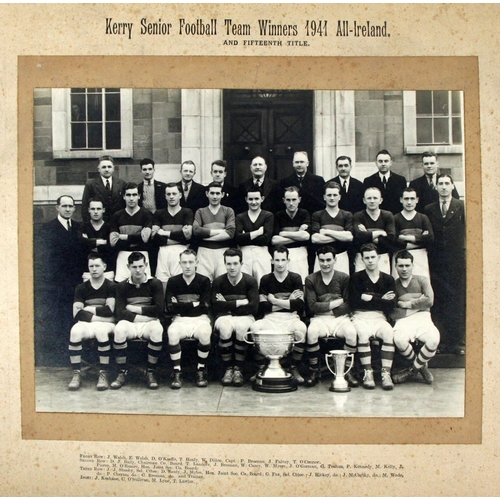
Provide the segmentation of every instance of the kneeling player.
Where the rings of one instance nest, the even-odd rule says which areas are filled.
[[[413,257],[410,252],[403,250],[395,256],[396,268],[399,276],[396,282],[397,307],[391,315],[396,322],[394,326],[394,343],[403,356],[413,364],[408,368],[392,376],[394,383],[403,383],[420,373],[426,384],[432,384],[433,376],[426,365],[435,354],[440,340],[440,335],[431,318],[430,309],[433,304],[434,295],[429,279],[423,276],[413,275]],[[418,340],[424,344],[416,356],[411,343]]]
[[[304,342],[306,334],[306,325],[300,320],[299,315],[304,309],[304,296],[301,276],[297,273],[289,272],[289,253],[286,247],[280,245],[275,247],[273,255],[274,272],[262,277],[260,285],[260,303],[259,308],[265,317],[253,323],[250,328],[253,333],[266,330],[293,332],[296,343],[293,348],[291,371],[292,375],[298,384],[303,384],[304,380],[300,374],[296,365],[300,362],[304,348]],[[263,363],[259,366],[260,370],[264,368]],[[262,357],[256,359],[264,361]]]
[[[144,254],[139,252],[132,252],[128,257],[128,267],[130,274],[130,278],[119,283],[116,289],[116,314],[119,321],[115,328],[113,348],[115,352],[115,357],[119,372],[116,379],[111,384],[111,389],[119,389],[126,383],[127,369],[127,339],[143,338],[149,341],[147,348],[147,361],[146,384],[149,389],[158,389],[158,384],[154,373],[162,345],[163,328],[159,319],[163,312],[164,300],[162,285],[157,278],[147,278],[146,271],[147,264]]]
[[[198,263],[195,250],[187,249],[180,253],[180,265],[182,273],[169,279],[166,291],[167,311],[176,315],[168,329],[168,337],[170,357],[174,365],[173,378],[171,385],[172,389],[180,389],[182,385],[181,366],[181,351],[180,340],[188,338],[198,339],[197,355],[198,359],[196,382],[198,387],[207,387],[206,362],[211,346],[211,338],[212,328],[208,314],[210,295],[210,279],[196,272]]]
[[[363,386],[368,389],[374,389],[375,385],[371,361],[371,353],[370,338],[382,339],[381,355],[382,371],[381,369],[382,388],[386,390],[393,390],[393,383],[391,377],[391,370],[394,354],[393,330],[386,317],[392,310],[396,304],[395,283],[393,277],[379,270],[379,256],[377,248],[373,243],[367,243],[360,248],[360,253],[365,269],[352,275],[350,283],[350,302],[353,312],[352,321],[357,332],[357,347],[359,358],[364,370]]]
[[[323,246],[317,252],[317,261],[320,267],[320,271],[313,273],[306,278],[305,288],[307,305],[310,312],[313,316],[307,331],[307,351],[309,355],[310,372],[305,382],[306,388],[316,385],[318,378],[318,363],[319,339],[328,336],[344,339],[344,350],[352,353],[356,353],[356,342],[357,336],[356,331],[349,317],[349,275],[334,269],[336,261],[335,250],[330,246]],[[351,387],[356,387],[360,384],[349,371],[345,377]]]
[[[245,336],[255,319],[258,309],[258,287],[256,279],[241,271],[243,262],[241,249],[229,249],[224,252],[224,260],[227,273],[216,278],[212,284],[211,301],[214,313],[216,317],[214,327],[219,333],[219,345],[222,359],[225,369],[225,373],[222,379],[222,385],[227,386],[232,385],[241,387],[244,383],[244,379],[241,371],[241,367],[245,360],[248,345],[245,341]],[[236,337],[233,349],[233,333]]]
[[[89,280],[77,286],[75,290],[73,309],[73,314],[77,322],[72,328],[70,334],[69,351],[70,359],[73,370],[73,377],[68,387],[69,390],[78,390],[81,385],[81,366],[82,340],[96,338],[99,354],[100,370],[97,385],[98,390],[103,391],[109,389],[108,375],[110,348],[109,336],[114,330],[114,319],[113,314],[115,306],[115,284],[104,277],[106,265],[101,256],[95,252],[88,255]]]

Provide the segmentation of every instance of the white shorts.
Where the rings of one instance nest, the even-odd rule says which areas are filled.
[[[115,275],[114,271],[108,271],[104,272],[104,277],[109,280],[112,281],[114,280]],[[89,280],[91,276],[90,273],[91,272],[84,272],[82,276],[83,283]]]
[[[350,276],[349,261],[349,257],[346,251],[336,255],[336,261],[334,266],[334,270],[342,272]],[[316,255],[314,267],[314,272],[320,271],[320,267],[319,263],[318,258]]]
[[[180,266],[180,253],[188,248],[187,245],[176,244],[174,245],[166,245],[159,248],[156,273],[156,278],[163,282],[167,282],[169,278],[181,274],[182,270]]]
[[[339,332],[346,323],[350,321],[349,315],[346,314],[338,317],[336,317],[333,315],[323,315],[315,316],[311,319],[310,323],[309,328],[314,327],[318,329],[320,333],[318,337],[338,337]],[[344,338],[343,336],[338,338]]]
[[[391,267],[390,258],[388,253],[383,253],[385,254],[380,254],[379,265],[379,270],[387,274],[391,274]],[[355,259],[355,272],[361,271],[365,269],[365,266],[362,260],[360,252],[357,252]]]
[[[217,277],[227,272],[226,271],[223,254],[229,247],[223,248],[212,249],[199,246],[197,254],[198,263],[197,272],[207,277],[212,281]]]
[[[117,257],[115,278],[115,282],[120,282],[130,278],[130,272],[128,268],[128,259],[129,255],[134,252],[128,251],[120,251]],[[146,273],[147,277],[151,277],[151,271],[149,261],[149,256],[147,251],[138,251],[142,254],[145,255],[147,264],[146,269]]]
[[[154,329],[158,331],[163,330],[163,328],[159,319],[155,319],[147,322],[131,322],[124,320],[120,321],[117,326],[122,322],[127,323],[127,339],[131,339],[135,338],[142,339],[145,333],[150,329]]]
[[[78,321],[71,329],[72,332],[77,331],[80,333],[82,340],[96,338],[96,336],[105,335],[109,335],[113,333],[115,325],[114,323],[108,322],[95,321],[91,322]]]
[[[412,249],[408,252],[414,257],[413,268],[412,274],[424,276],[430,279],[429,265],[428,260],[428,254],[426,249]],[[394,254],[392,264],[392,276],[396,279],[399,277],[397,272],[395,260],[395,256]]]
[[[242,271],[252,276],[260,283],[262,276],[271,273],[271,262],[272,258],[267,247],[252,245],[248,245],[246,246],[240,247],[242,252],[243,258]]]
[[[413,342],[423,336],[429,334],[440,337],[440,333],[432,321],[430,311],[420,311],[404,318],[399,319],[395,322],[394,329],[394,338],[397,339],[406,340],[409,342]]]
[[[296,312],[271,312],[263,318],[253,323],[251,330],[257,332],[267,330],[274,331],[278,333],[290,332],[295,334],[295,340],[304,341],[307,328],[305,324],[300,319]]]
[[[369,332],[369,337],[375,337],[381,327],[388,325],[390,326],[384,314],[380,311],[357,311],[353,313],[352,322],[357,332],[362,329]]]
[[[198,331],[200,327],[206,326],[208,325],[211,329],[211,323],[209,317],[205,315],[195,317],[175,316],[171,324],[168,329],[168,332],[173,325],[179,330],[179,335],[182,339],[187,338],[193,338]]]
[[[308,265],[308,255],[306,247],[298,247],[294,248],[289,248],[289,271],[297,273],[302,277],[302,282],[304,283],[306,278],[309,274]]]
[[[215,321],[214,328],[220,331],[221,328],[228,330],[229,328],[232,332],[236,332],[240,334],[245,334],[250,328],[250,326],[256,321],[252,315],[240,316],[236,316],[226,315],[220,317]]]

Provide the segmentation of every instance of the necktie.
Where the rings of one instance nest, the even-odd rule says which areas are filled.
[[[111,192],[111,188],[109,180],[106,180],[106,190],[108,193],[109,195]]]
[[[387,180],[386,176],[383,176],[382,181],[384,190],[385,188],[386,190]]]
[[[303,176],[298,176],[299,187],[302,187],[303,180]]]
[[[347,193],[347,181],[343,180],[345,181],[342,181],[342,191],[345,193]]]
[[[446,217],[447,211],[447,203],[448,202],[444,201],[442,203],[442,212],[443,218]]]
[[[429,185],[434,191],[435,187],[433,180],[433,177],[434,176],[430,175],[429,174],[428,178]]]
[[[187,192],[189,189],[189,185],[187,183],[183,183],[183,188],[184,192]]]
[[[260,187],[261,186],[261,182],[263,182],[259,179],[255,179],[255,180],[254,184],[258,187]]]
[[[72,229],[69,218],[67,221],[67,228],[68,232],[71,232]]]

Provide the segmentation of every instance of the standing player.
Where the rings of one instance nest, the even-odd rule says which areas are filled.
[[[300,208],[301,198],[299,195],[299,189],[295,186],[285,187],[283,200],[286,209],[275,214],[274,219],[274,233],[271,241],[273,245],[284,245],[288,249],[289,255],[289,271],[299,273],[304,281],[308,274],[308,262],[307,243],[310,238],[310,216],[307,210]]]
[[[162,340],[163,328],[159,319],[163,312],[164,300],[161,282],[155,278],[148,278],[146,271],[147,262],[143,253],[139,252],[132,252],[128,257],[128,267],[130,274],[130,278],[119,283],[116,289],[116,315],[118,322],[115,328],[113,346],[117,366],[119,370],[117,377],[111,384],[111,389],[119,389],[125,384],[128,371],[127,366],[127,340],[141,338],[148,340],[147,353],[147,361],[146,382],[148,389],[158,389],[158,384],[154,373],[162,346]]]
[[[272,213],[261,209],[262,204],[264,200],[261,189],[257,187],[250,187],[246,195],[246,201],[248,205],[248,211],[237,215],[236,220],[235,242],[240,246],[243,257],[243,267],[242,271],[255,277],[259,283],[262,276],[271,272],[271,256],[267,248],[271,241],[274,225],[274,218]]]
[[[306,301],[309,312],[313,315],[307,331],[307,350],[309,357],[309,374],[305,382],[306,387],[315,386],[318,380],[319,365],[318,361],[319,345],[319,338],[331,337],[344,339],[344,350],[352,353],[356,353],[356,344],[357,336],[356,331],[349,317],[349,278],[347,274],[335,270],[336,257],[334,248],[330,246],[324,246],[317,251],[317,255],[320,271],[314,273],[307,277],[305,284]],[[351,387],[356,387],[360,385],[350,371],[345,377]]]
[[[393,277],[379,270],[379,257],[377,248],[372,242],[362,246],[360,250],[361,257],[365,266],[365,270],[354,273],[351,277],[350,286],[350,304],[353,311],[352,321],[357,333],[357,349],[360,361],[364,369],[363,387],[374,390],[375,386],[371,361],[371,352],[370,339],[374,338],[382,340],[381,355],[382,370],[381,374],[383,390],[393,390],[393,383],[391,377],[391,370],[394,354],[393,329],[387,321],[386,315],[390,314],[396,303],[395,284]]]
[[[225,370],[221,385],[227,386],[231,385],[240,386],[244,385],[244,380],[241,369],[245,359],[248,345],[245,341],[245,336],[253,322],[258,311],[259,298],[257,281],[251,276],[242,272],[242,252],[238,249],[229,249],[224,252],[224,259],[227,273],[215,279],[212,286],[211,297],[212,308],[216,318],[214,327],[219,333],[219,346]],[[233,334],[236,338],[233,345]]]
[[[396,235],[396,246],[409,251],[412,255],[414,259],[414,267],[418,274],[430,278],[427,251],[427,247],[432,243],[434,236],[432,226],[427,216],[416,211],[416,207],[418,203],[419,199],[414,188],[410,187],[404,190],[400,200],[403,206],[403,210],[394,216]],[[393,260],[392,274],[396,279],[398,275],[395,264]]]
[[[423,276],[413,275],[413,257],[410,252],[403,250],[396,255],[396,268],[399,276],[396,280],[395,287],[397,302],[397,306],[391,315],[395,321],[394,330],[394,342],[399,351],[412,365],[401,372],[393,375],[393,380],[396,384],[405,382],[419,373],[427,384],[432,384],[433,376],[428,369],[428,363],[436,353],[440,338],[439,331],[432,322],[430,310],[433,304],[434,295],[429,279]],[[423,344],[417,356],[415,353],[412,344],[416,339]]]
[[[380,209],[382,199],[380,190],[375,187],[366,189],[363,200],[366,206],[366,210],[356,213],[353,218],[354,240],[355,244],[358,248],[367,243],[374,243],[377,247],[377,252],[380,257],[379,267],[385,273],[390,274],[390,252],[392,252],[395,233],[394,217],[391,212]],[[359,250],[355,259],[355,268],[357,272],[364,268],[364,263]]]
[[[143,253],[147,263],[148,257],[147,247],[146,245],[150,237],[152,229],[152,213],[146,209],[139,206],[139,196],[137,184],[133,183],[127,183],[124,188],[124,195],[123,197],[126,202],[126,208],[118,211],[112,216],[110,224],[111,226],[110,241],[111,247],[115,247],[118,252],[116,267],[115,281],[118,282],[128,279],[129,275],[127,260],[129,255],[136,250]],[[151,275],[148,263],[147,274]]]
[[[350,273],[348,250],[352,247],[350,244],[353,240],[353,217],[351,213],[339,208],[340,194],[341,187],[333,181],[329,181],[324,186],[324,199],[326,203],[326,209],[314,213],[312,217],[312,232],[311,239],[312,243],[316,245],[316,250],[325,245],[329,245],[333,247],[336,255],[336,269],[346,274]],[[313,270],[317,271],[320,268],[317,256]]]
[[[253,333],[266,330],[279,331],[285,331],[294,333],[296,344],[294,344],[292,355],[291,373],[298,384],[303,384],[305,379],[300,375],[297,365],[301,360],[304,348],[304,342],[306,334],[306,326],[300,319],[299,315],[303,313],[304,307],[304,297],[302,280],[299,274],[289,271],[289,256],[288,249],[283,246],[276,246],[273,252],[273,258],[274,272],[262,277],[259,290],[260,298],[259,311],[264,317],[252,324],[250,328]],[[258,369],[264,369],[263,364]]]
[[[77,322],[71,329],[68,349],[73,372],[73,377],[68,387],[72,392],[78,390],[81,385],[81,369],[82,341],[95,338],[97,342],[100,368],[97,386],[97,390],[101,391],[109,389],[108,375],[110,351],[110,344],[109,335],[114,331],[115,284],[104,277],[104,273],[106,269],[106,264],[101,256],[96,253],[90,253],[88,257],[89,280],[77,286],[75,290],[73,309],[73,316]]]
[[[153,217],[152,238],[152,242],[159,246],[157,265],[156,272],[156,276],[162,283],[164,291],[170,277],[180,274],[181,270],[179,263],[179,254],[183,251],[187,249],[188,243],[192,236],[193,214],[190,209],[181,207],[180,202],[182,195],[178,183],[167,183],[165,190],[165,197],[168,204],[167,208],[156,211]]]
[[[206,373],[206,362],[211,346],[211,339],[212,327],[208,316],[210,297],[210,281],[207,277],[197,273],[196,268],[198,264],[196,253],[190,249],[185,249],[180,255],[180,266],[183,273],[169,279],[166,292],[166,304],[168,312],[175,315],[171,324],[168,328],[168,337],[170,357],[173,363],[173,380],[170,386],[174,389],[180,389],[182,385],[181,364],[181,349],[180,340],[187,338],[193,338],[198,340],[197,353],[197,362],[196,383],[198,387],[206,387],[208,383]]]
[[[225,269],[223,255],[230,245],[235,233],[235,217],[233,209],[220,204],[224,195],[221,184],[216,182],[211,182],[206,188],[206,196],[209,201],[209,205],[198,210],[195,215],[193,226],[193,231],[197,240],[198,248],[198,272],[208,277],[212,281],[218,276],[224,273]]]

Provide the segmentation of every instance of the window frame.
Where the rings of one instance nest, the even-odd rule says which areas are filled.
[[[120,88],[121,136],[121,149],[113,149],[71,150],[71,88],[52,88],[52,135],[53,155],[55,159],[93,159],[103,155],[109,155],[115,158],[133,158],[133,134],[132,89]]]
[[[425,145],[417,145],[417,125],[416,102],[416,91],[403,91],[403,104],[404,126],[404,148],[406,154],[421,154],[427,151],[431,150],[439,155],[446,154],[463,154],[465,141],[464,132],[464,95],[462,91],[461,95],[461,108],[462,144],[458,145],[429,144]]]

